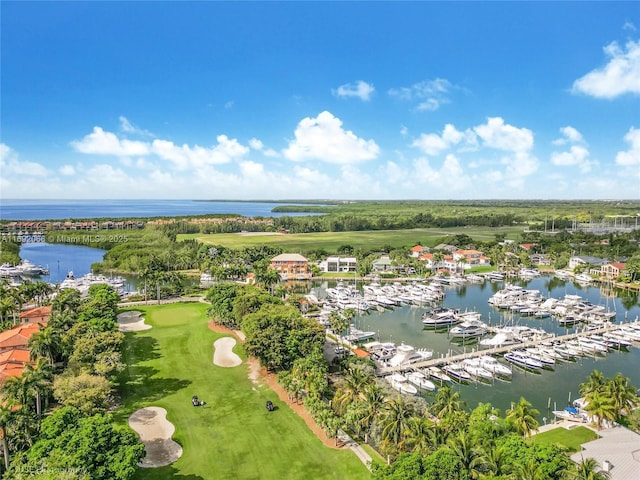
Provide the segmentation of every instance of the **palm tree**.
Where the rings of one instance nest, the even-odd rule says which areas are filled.
[[[531,431],[538,428],[539,424],[535,417],[539,414],[539,410],[532,408],[531,404],[523,397],[521,397],[518,403],[506,412],[506,418],[508,422],[512,424],[516,432],[524,436],[530,436]]]
[[[514,480],[547,480],[540,468],[540,464],[536,458],[533,457],[528,459],[525,463],[517,463],[514,468],[515,472]]]
[[[335,393],[332,403],[334,410],[338,413],[343,413],[346,409],[347,405],[356,401],[361,398],[365,388],[371,381],[371,377],[365,373],[362,369],[352,367],[346,371],[341,385]]]
[[[6,471],[9,467],[10,459],[7,438],[7,433],[9,425],[13,422],[16,405],[10,400],[7,401],[0,402],[0,433],[4,459],[5,469]]]
[[[602,424],[603,420],[614,421],[618,418],[618,410],[616,406],[615,400],[606,393],[598,391],[593,391],[585,397],[587,403],[584,408],[591,416],[597,418],[597,425],[599,429],[602,428]]]
[[[618,412],[628,414],[640,403],[635,388],[629,384],[629,379],[625,377],[620,373],[617,373],[615,377],[609,379],[606,385],[606,394],[611,397]]]
[[[476,469],[482,463],[482,459],[478,450],[474,445],[472,437],[465,431],[461,429],[458,434],[450,438],[448,442],[450,448],[456,455],[468,473],[472,478],[478,478],[480,472]]]
[[[379,418],[384,406],[384,397],[382,389],[374,383],[371,383],[366,386],[363,393],[361,403],[361,411],[360,426],[365,430],[365,443],[368,443],[370,431],[375,421]]]
[[[36,333],[28,341],[27,346],[30,350],[32,358],[42,357],[47,359],[52,366],[60,351],[61,341],[60,336],[51,327],[47,327]]]
[[[575,469],[570,476],[574,480],[607,480],[611,477],[609,473],[599,469],[598,462],[592,458],[587,458],[576,464]]]
[[[603,374],[597,370],[593,370],[593,372],[587,377],[587,381],[580,384],[580,393],[582,397],[587,397],[591,392],[599,391],[603,389],[605,385],[605,379]]]
[[[501,476],[505,474],[510,461],[507,457],[505,448],[502,446],[497,447],[494,443],[490,443],[483,448],[482,455],[482,463],[487,474],[494,476]]]
[[[396,397],[398,398],[388,400],[385,405],[385,408],[381,416],[381,424],[382,430],[381,435],[382,445],[386,450],[390,450],[394,446],[401,450],[404,449],[410,422],[414,412],[412,405],[405,403],[401,396]]]
[[[51,366],[43,357],[39,357],[34,363],[27,365],[22,375],[25,379],[28,385],[27,392],[29,396],[33,395],[35,397],[36,407],[36,414],[41,417],[42,411],[42,397],[44,393],[46,399],[46,396],[51,389],[53,374]]]
[[[420,416],[414,416],[409,420],[407,432],[407,443],[412,452],[417,452],[424,456],[430,455],[435,449],[436,444],[435,435],[431,422]]]
[[[462,409],[463,402],[460,399],[460,393],[453,390],[449,385],[445,385],[438,389],[435,400],[431,406],[431,412],[439,418],[443,418]]]

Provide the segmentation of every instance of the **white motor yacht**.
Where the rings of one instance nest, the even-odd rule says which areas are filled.
[[[417,349],[410,345],[402,344],[397,346],[395,355],[388,361],[388,366],[393,367],[404,367],[422,361],[430,359],[433,355],[433,350]]]
[[[409,383],[407,378],[401,374],[397,373],[386,377],[387,381],[391,384],[392,387],[402,393],[413,395],[416,395],[418,392],[417,388],[413,385]]]
[[[436,387],[434,383],[428,379],[426,375],[421,372],[417,371],[413,371],[406,374],[405,375],[409,382],[421,389],[430,391],[434,391]]]
[[[479,357],[480,363],[482,367],[496,375],[506,376],[507,377],[512,375],[512,369],[505,365],[501,363],[494,357],[487,355]]]

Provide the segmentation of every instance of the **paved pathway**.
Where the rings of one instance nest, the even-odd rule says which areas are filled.
[[[354,440],[345,432],[343,430],[339,430],[338,435],[338,439],[342,442],[343,446],[349,447],[367,468],[371,470],[372,459],[368,453]]]

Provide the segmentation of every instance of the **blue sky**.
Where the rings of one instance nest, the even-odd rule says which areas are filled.
[[[378,199],[640,198],[640,6],[633,2],[23,2],[1,2],[1,72],[0,189],[2,198]]]

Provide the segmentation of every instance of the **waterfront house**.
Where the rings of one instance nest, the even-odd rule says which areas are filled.
[[[390,259],[389,255],[385,254],[378,259],[372,262],[372,268],[373,272],[378,273],[390,273],[394,270],[391,259]]]
[[[337,256],[330,256],[325,259],[319,263],[319,267],[321,271],[326,272],[356,272],[357,268],[357,258],[348,256],[344,257]]]
[[[575,270],[575,268],[581,265],[585,265],[596,266],[600,267],[608,263],[606,260],[597,257],[587,256],[572,256],[569,261],[568,265],[568,269]]]
[[[607,278],[618,278],[626,267],[626,263],[613,263],[609,264],[601,266],[601,275]]]
[[[489,258],[483,254],[483,252],[476,250],[468,249],[466,250],[457,250],[452,253],[452,264],[454,265],[454,269],[462,267],[464,270],[479,266],[486,266],[491,264]]]
[[[530,259],[532,264],[536,265],[545,266],[549,266],[551,265],[551,261],[546,255],[539,253],[534,253],[529,256]]]
[[[284,253],[271,259],[271,267],[279,273],[282,280],[295,279],[307,279],[311,278],[311,275],[308,263],[308,259],[299,254]]]

